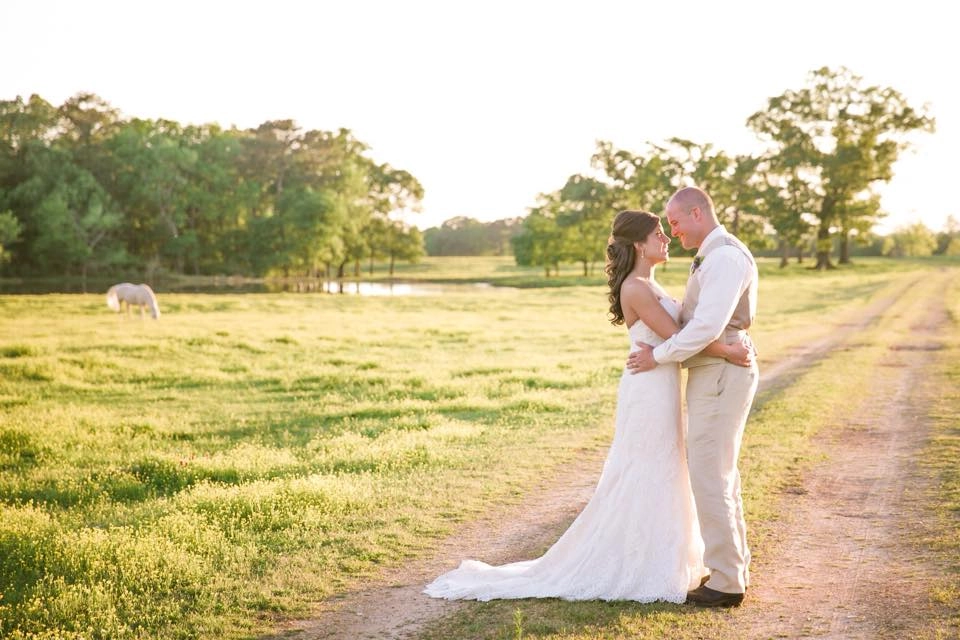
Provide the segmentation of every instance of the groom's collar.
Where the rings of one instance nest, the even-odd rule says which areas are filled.
[[[726,234],[726,232],[723,226],[719,225],[712,230],[703,240],[696,254],[698,256],[704,255],[710,244]]]

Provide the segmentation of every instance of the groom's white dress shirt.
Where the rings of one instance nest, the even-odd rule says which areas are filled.
[[[741,244],[722,227],[718,226],[706,236],[696,255],[702,258],[700,266],[691,274],[691,279],[697,279],[699,287],[699,298],[691,318],[687,321],[679,332],[658,346],[653,351],[653,357],[658,363],[681,362],[701,352],[705,347],[723,334],[744,294],[749,290],[749,318],[753,318],[756,312],[757,288],[757,269],[749,254],[734,244],[722,241],[727,238]]]

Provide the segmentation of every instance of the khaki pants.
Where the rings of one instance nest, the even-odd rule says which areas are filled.
[[[688,422],[687,448],[691,481],[705,548],[704,563],[710,571],[709,588],[726,593],[743,593],[748,585],[750,554],[746,539],[746,527],[742,508],[740,475],[737,466],[745,424],[757,388],[759,375],[756,365],[748,368],[722,362],[689,368],[686,395]]]

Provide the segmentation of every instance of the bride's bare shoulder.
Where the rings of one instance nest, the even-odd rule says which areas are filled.
[[[658,300],[660,295],[653,284],[648,280],[641,278],[629,278],[621,284],[621,297],[629,297],[639,302],[652,301]]]

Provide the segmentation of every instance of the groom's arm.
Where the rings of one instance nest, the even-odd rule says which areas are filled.
[[[680,362],[699,353],[712,342],[720,337],[731,318],[742,295],[750,284],[751,266],[739,250],[732,247],[720,247],[712,251],[699,269],[700,291],[699,299],[693,316],[679,332],[655,348],[652,354],[657,363]]]

